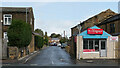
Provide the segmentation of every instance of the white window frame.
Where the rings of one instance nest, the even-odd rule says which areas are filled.
[[[7,42],[9,42],[8,39],[7,32],[4,32],[4,39],[7,39]],[[6,36],[7,36],[7,37],[6,38]]]
[[[12,22],[11,20],[11,23],[8,23],[8,18],[11,18],[12,21],[12,15],[13,14],[4,14],[3,17],[4,21],[4,25],[12,25],[11,24]],[[10,15],[11,17],[5,17],[5,15]],[[7,18],[7,24],[5,22],[5,18]]]
[[[93,49],[95,49],[95,38],[93,41]],[[88,41],[88,49],[90,49],[89,46],[89,41],[91,40],[87,39]],[[100,51],[95,51],[97,53]],[[83,45],[83,49],[84,51],[84,47]],[[100,40],[99,39],[99,41],[100,41]],[[84,44],[84,43],[83,42],[83,44]],[[100,46],[100,45],[99,44],[99,46]]]
[[[6,39],[7,33],[8,32],[4,32],[4,39]],[[8,37],[7,36],[7,38],[8,38]]]
[[[32,26],[32,17],[30,23]]]

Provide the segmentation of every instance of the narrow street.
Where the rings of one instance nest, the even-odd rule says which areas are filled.
[[[70,56],[65,50],[60,48],[61,47],[54,46],[51,46],[47,47],[47,48],[40,51],[40,54],[39,54],[35,57],[28,61],[26,64],[35,65],[39,65],[37,66],[41,65],[39,66],[44,65],[49,65],[47,66],[52,65],[59,65],[57,66],[62,65],[69,65],[73,64],[72,60],[71,60]]]

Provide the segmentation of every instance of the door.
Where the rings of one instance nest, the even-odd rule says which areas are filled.
[[[106,57],[107,55],[107,51],[106,48],[107,50],[106,45],[106,40],[100,40],[100,57]]]

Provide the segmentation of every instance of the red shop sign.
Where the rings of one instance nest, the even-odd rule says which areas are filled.
[[[83,49],[83,52],[95,52],[95,49]]]
[[[87,30],[87,34],[103,34],[103,29],[92,29],[88,28]]]

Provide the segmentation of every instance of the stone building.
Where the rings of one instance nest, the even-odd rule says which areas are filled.
[[[34,31],[34,16],[32,7],[0,7],[1,10],[2,8],[2,11],[0,13],[2,17],[0,20],[0,25],[2,22],[2,29],[1,28],[0,30],[2,30],[2,33],[1,32],[0,34],[2,34],[2,44],[2,48],[4,48],[3,52],[2,56],[3,54],[3,59],[7,58],[8,54],[7,56],[8,52],[7,54],[8,50],[7,52],[7,41],[8,43],[7,31],[12,22],[12,20],[16,19],[17,20],[21,20],[25,21],[25,22],[30,24],[32,29],[32,33]],[[32,40],[28,47],[29,51],[29,53],[33,52],[34,50],[34,35],[32,34]]]
[[[105,31],[112,35],[113,36],[118,36],[120,40],[120,14],[118,14],[114,16],[107,19],[99,24],[96,25],[101,28]],[[119,58],[120,58],[120,41],[119,39],[117,44],[116,42],[116,49],[115,47],[116,53],[116,57]]]
[[[90,27],[94,26],[95,25],[99,24],[103,21],[115,15],[116,15],[118,14],[109,9],[107,9],[107,10],[100,13],[84,21],[72,28],[71,29],[71,39],[72,45],[71,43],[71,47],[70,51],[71,49],[70,54],[71,52],[72,56],[73,54],[76,59],[76,49],[77,51],[76,46],[76,40],[77,34],[78,34],[84,31]],[[79,25],[81,28],[82,26],[81,30],[78,30]]]
[[[102,29],[96,26],[95,26],[88,28],[88,29],[81,33],[77,35],[77,48],[76,46],[77,50],[77,57],[75,58],[80,59],[82,58],[83,59],[116,59],[115,52],[116,42],[118,42],[114,40],[114,41],[110,39],[111,37],[111,35],[106,32]]]

